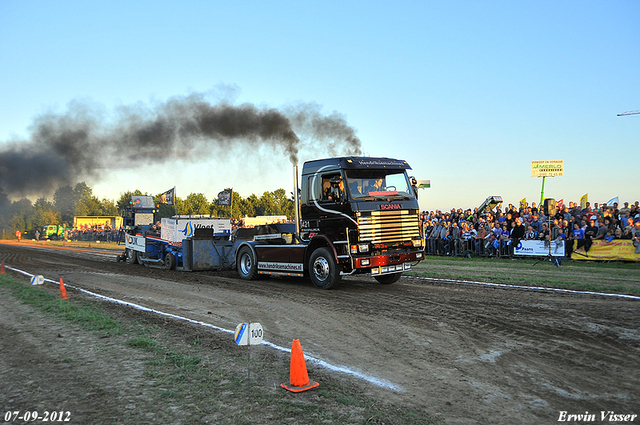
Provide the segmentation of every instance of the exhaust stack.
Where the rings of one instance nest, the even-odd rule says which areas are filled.
[[[299,206],[298,173],[298,166],[294,164],[293,170],[294,168],[294,200],[295,216],[296,234],[296,238],[300,241],[300,219]]]

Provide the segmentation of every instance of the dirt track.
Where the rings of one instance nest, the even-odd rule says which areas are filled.
[[[62,278],[66,284],[231,330],[240,322],[261,322],[269,342],[287,348],[295,337],[301,339],[305,354],[351,370],[370,379],[350,378],[387,401],[422,406],[434,416],[448,423],[536,424],[557,422],[561,411],[571,414],[596,413],[599,421],[601,411],[639,414],[640,384],[640,301],[609,297],[426,282],[418,279],[404,278],[394,285],[380,285],[370,278],[346,278],[337,290],[323,291],[315,289],[307,279],[271,279],[248,282],[238,279],[234,273],[190,273],[155,269],[115,262],[115,255],[106,256],[80,251],[65,251],[0,245],[0,259],[12,267],[55,280]]]

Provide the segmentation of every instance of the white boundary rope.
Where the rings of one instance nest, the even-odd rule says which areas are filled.
[[[413,279],[423,280],[444,282],[456,284],[465,284],[486,286],[513,289],[521,289],[541,291],[559,292],[584,295],[594,295],[608,297],[622,298],[636,300],[640,300],[640,296],[636,296],[621,294],[613,294],[597,292],[572,290],[567,289],[543,287],[526,286],[491,283],[487,282],[460,280],[441,279],[417,276],[404,276]]]
[[[206,327],[229,334],[235,334],[235,330],[229,330],[207,323],[145,307],[137,304],[98,294],[72,285],[64,284],[64,286],[86,294],[96,298],[122,305],[143,311],[150,312],[166,317],[187,322]],[[350,375],[383,388],[386,388],[398,392],[404,391],[401,388],[391,382],[361,373],[343,366],[337,366],[320,359],[304,354],[305,359],[319,366],[329,370]],[[291,349],[274,344],[263,340],[261,344],[286,353],[290,353]],[[5,265],[5,268],[32,278],[34,275],[24,271],[11,267]],[[45,278],[44,281],[59,285],[59,282]]]

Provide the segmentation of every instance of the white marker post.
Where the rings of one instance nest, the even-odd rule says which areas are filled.
[[[248,386],[249,400],[250,398],[250,345],[257,345],[261,343],[263,339],[263,329],[261,323],[252,323],[241,323],[236,327],[234,339],[237,345],[247,345],[248,357]]]
[[[237,345],[257,345],[261,343],[263,339],[263,329],[261,323],[241,323],[236,327],[235,334],[234,338]]]
[[[44,282],[44,277],[41,275],[34,275],[31,280],[31,285],[42,285]]]

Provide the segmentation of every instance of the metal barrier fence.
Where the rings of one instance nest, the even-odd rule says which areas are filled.
[[[495,240],[486,239],[482,240],[470,239],[455,239],[427,238],[425,242],[425,251],[426,255],[454,256],[463,256],[465,257],[476,256],[502,258],[512,256],[511,247],[511,240]]]

